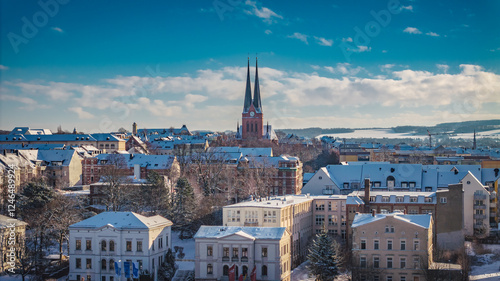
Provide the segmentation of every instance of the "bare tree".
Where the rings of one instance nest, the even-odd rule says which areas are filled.
[[[120,203],[125,195],[125,190],[124,186],[127,182],[126,172],[127,166],[126,161],[123,155],[117,154],[110,154],[107,158],[101,174],[101,181],[105,183],[101,190],[104,195],[104,199],[103,201],[106,206],[106,210],[118,211],[120,208]]]

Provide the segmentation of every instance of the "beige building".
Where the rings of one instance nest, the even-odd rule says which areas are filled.
[[[285,227],[232,227],[210,226],[201,226],[195,236],[195,280],[220,280],[225,281],[229,280],[229,270],[234,264],[236,280],[241,274],[245,280],[250,280],[251,271],[255,268],[256,276],[256,280],[282,280],[289,281],[291,272],[291,243],[290,234]]]
[[[464,235],[489,235],[490,228],[489,224],[490,212],[490,193],[487,189],[470,171],[460,182],[463,186],[464,230]]]
[[[312,196],[314,200],[312,208],[313,210],[313,223],[314,233],[318,234],[322,231],[324,226],[325,226],[329,234],[341,237],[344,241],[347,237],[347,220],[346,203],[347,195],[331,195],[329,196],[323,195],[321,196]]]
[[[425,280],[425,273],[432,261],[433,239],[432,216],[427,214],[419,215],[405,215],[401,213],[393,213],[389,214],[357,214],[352,225],[352,232],[353,280],[367,280],[380,281],[384,280],[417,281]]]
[[[0,214],[0,251],[2,255],[0,259],[0,272],[12,272],[13,269],[16,269],[19,264],[17,259],[15,256],[17,251],[11,251],[11,249],[15,249],[14,250],[22,248],[24,244],[25,235],[25,231],[27,223]]]
[[[313,212],[312,210],[313,198],[306,195],[292,195],[288,196],[279,196],[268,199],[261,199],[243,202],[223,207],[223,226],[242,226],[265,227],[285,227],[290,233],[292,237],[292,246],[291,250],[292,262],[292,267],[295,267],[302,262],[307,254],[307,245],[310,239],[313,235]]]

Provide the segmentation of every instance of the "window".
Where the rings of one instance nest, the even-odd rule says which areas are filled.
[[[428,203],[432,203],[433,202],[432,197],[425,197],[424,202]]]
[[[402,196],[397,196],[396,198],[396,202],[404,202],[404,197]]]
[[[379,182],[373,182],[373,187],[380,187],[381,185],[381,183]]]
[[[406,281],[406,276],[401,276],[400,279],[400,281]]]
[[[81,250],[81,240],[76,240],[75,243],[75,250]]]
[[[366,240],[364,239],[361,240],[361,245],[360,249],[366,249]]]
[[[248,248],[242,248],[242,257],[248,257]]]
[[[331,211],[332,209],[332,202],[328,202],[328,211]]]
[[[158,240],[158,249],[162,249],[163,247],[163,239],[161,236]]]
[[[387,240],[387,250],[392,250],[392,240]]]
[[[267,276],[268,272],[267,271],[267,267],[268,266],[264,265],[262,267],[262,276]]]
[[[207,274],[213,274],[213,268],[212,264],[208,264],[207,267]]]
[[[408,187],[408,183],[406,182],[401,182],[401,187],[403,188],[407,188]]]
[[[389,202],[390,201],[390,197],[388,196],[383,196],[382,198],[382,202]]]
[[[400,249],[402,250],[406,250],[406,241],[405,240],[401,240]]]
[[[223,268],[223,276],[228,276],[229,268],[229,266],[228,265],[224,265]]]
[[[419,267],[419,257],[414,257],[413,260],[413,267],[414,269],[418,269]]]
[[[126,251],[132,251],[132,241],[126,241]]]
[[[81,260],[80,258],[76,258],[75,263],[75,268],[80,269],[81,269]]]
[[[236,248],[231,249],[233,250],[233,257],[237,258],[239,254],[239,250],[240,249]]]
[[[333,225],[337,225],[337,216],[333,215],[328,215],[328,225],[332,226]]]
[[[380,258],[378,257],[374,257],[373,260],[373,267],[375,268],[379,268],[380,266]]]
[[[379,240],[374,240],[374,249],[377,250],[379,249]]]
[[[375,202],[376,200],[376,196],[370,196],[369,202],[370,201],[371,202]]]
[[[106,261],[107,260],[103,259],[101,261],[101,268],[102,270],[106,270]]]
[[[320,204],[316,203],[315,208],[317,211],[324,211],[325,207],[324,203]]]
[[[213,256],[213,248],[210,244],[210,246],[207,246],[207,256]]]
[[[106,246],[106,242],[107,241],[103,240],[101,242],[101,251],[106,251],[107,245]]]
[[[366,257],[360,257],[360,267],[362,268],[366,268],[367,266],[366,261]]]
[[[243,266],[242,271],[243,276],[247,276],[248,272],[248,267],[247,266]]]
[[[86,240],[86,250],[92,250],[92,246],[91,242],[93,241],[90,240]]]
[[[101,280],[104,281],[106,281],[106,276],[102,276]]]
[[[419,250],[419,242],[420,241],[416,240],[414,242],[414,250]]]
[[[400,268],[406,268],[406,258],[402,257],[404,258],[400,258]]]
[[[394,226],[390,226],[390,232],[393,233],[395,232]]]
[[[316,215],[315,220],[316,218],[316,225],[323,225],[324,223],[324,215]]]
[[[137,250],[138,252],[142,252],[142,241],[137,241],[136,247],[137,245]]]
[[[447,198],[445,197],[441,197],[440,199],[440,203],[445,204],[447,203]]]
[[[229,257],[229,248],[228,247],[224,247],[223,250],[223,257]]]
[[[86,269],[91,269],[92,267],[92,259],[86,259]]]
[[[110,270],[114,270],[115,269],[114,260],[112,259],[110,259],[109,264],[109,268]]]
[[[416,185],[416,183],[414,182],[409,182],[409,186],[410,188],[414,188]]]
[[[345,189],[349,189],[349,183],[343,183],[343,188]]]
[[[418,201],[418,197],[412,196],[410,198],[410,202],[417,202]]]
[[[385,280],[389,281],[393,281],[393,280],[392,276],[387,276],[387,279]]]
[[[393,258],[391,257],[387,257],[387,268],[393,268]]]
[[[86,280],[89,281],[93,280],[92,279],[91,275],[87,275],[87,276]]]
[[[387,179],[387,187],[389,188],[393,188],[395,185],[395,178],[392,176],[388,176]]]
[[[115,244],[113,240],[112,239],[109,243],[109,250],[111,251],[115,251]]]

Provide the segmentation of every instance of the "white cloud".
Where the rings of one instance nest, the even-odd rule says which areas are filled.
[[[434,32],[429,32],[427,33],[426,34],[426,35],[435,37],[439,37],[440,35]]]
[[[382,53],[387,53],[389,51],[385,50],[382,50]]]
[[[312,68],[315,70],[319,70],[321,67],[318,65],[311,65],[311,69]]]
[[[413,13],[413,6],[411,5],[407,5],[409,6],[401,6],[401,9],[404,10],[412,11]]]
[[[79,119],[92,119],[96,117],[92,114],[83,110],[82,107],[69,107],[68,110],[77,114]]]
[[[407,28],[403,30],[403,32],[413,34],[421,34],[422,32],[416,28],[414,27],[407,27]]]
[[[262,7],[259,9],[254,1],[246,0],[245,4],[251,7],[251,10],[247,10],[245,11],[247,14],[254,15],[260,18],[265,22],[270,24],[277,21],[275,20],[278,19],[283,19],[283,17],[266,7]]]
[[[367,52],[371,51],[371,47],[365,46],[356,46],[359,48],[352,51],[356,52]]]
[[[51,29],[55,31],[60,33],[64,33],[64,32],[61,28],[57,27],[52,27]]]
[[[272,34],[272,31],[268,29],[269,30],[265,30],[265,34],[270,35],[268,34]]]
[[[0,70],[8,70],[9,68],[9,67],[2,65],[0,65]]]
[[[345,42],[353,42],[353,39],[350,37],[346,38],[342,38],[342,41]]]
[[[22,103],[28,105],[36,105],[37,103],[34,99],[26,97],[16,96],[1,94],[0,96],[0,100],[7,101],[13,101]]]
[[[324,46],[332,46],[333,44],[333,40],[331,39],[327,39],[322,37],[318,37],[314,36],[314,37],[317,41],[318,44]]]
[[[364,68],[357,66],[359,67],[352,67],[352,65],[348,63],[337,63],[336,67],[326,66],[324,67],[326,70],[334,74],[339,74],[344,75],[353,76],[359,73],[360,72],[365,70]]]
[[[437,68],[442,71],[442,72],[446,74],[448,72],[449,68],[449,66],[445,64],[436,64]]]
[[[307,35],[296,32],[292,35],[286,36],[289,38],[294,38],[299,40],[307,44],[308,44],[307,37],[308,37]]]

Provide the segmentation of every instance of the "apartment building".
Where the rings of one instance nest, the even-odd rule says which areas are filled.
[[[384,280],[405,281],[416,281],[425,280],[425,272],[433,262],[432,256],[433,248],[433,224],[431,215],[405,215],[401,213],[379,214],[356,214],[352,227],[352,232],[353,280],[380,281]]]
[[[229,280],[229,271],[234,265],[235,277],[250,280],[250,274],[255,268],[256,280],[280,280],[289,281],[291,272],[291,243],[290,234],[285,227],[269,227],[201,226],[195,236],[195,280],[204,281],[213,281],[218,280],[225,281]]]
[[[171,245],[171,230],[172,222],[160,216],[147,217],[131,212],[104,212],[90,218],[74,224],[69,227],[69,251],[70,259],[69,280],[81,281],[79,280],[117,281],[126,276],[126,272],[132,272],[136,267],[140,276],[149,277],[157,281],[157,271],[161,264],[168,249]],[[121,277],[116,277],[117,265]],[[126,264],[130,268],[125,268]]]
[[[0,215],[0,251],[2,254],[0,257],[0,272],[15,272],[12,270],[17,270],[19,263],[16,253],[11,251],[12,248],[16,249],[20,249],[24,246],[25,234],[27,223],[4,215]]]
[[[306,195],[290,195],[288,196],[281,196],[269,198],[264,198],[248,201],[226,206],[223,209],[223,226],[241,226],[264,227],[284,227],[290,232],[292,243],[291,249],[292,267],[298,266],[305,258],[307,254],[307,245],[310,239],[313,235],[313,198]]]
[[[314,233],[317,234],[321,232],[325,227],[329,234],[340,237],[344,241],[347,237],[347,210],[346,203],[347,195],[322,195],[320,196],[313,196],[314,199],[312,208],[313,212],[313,223]]]

